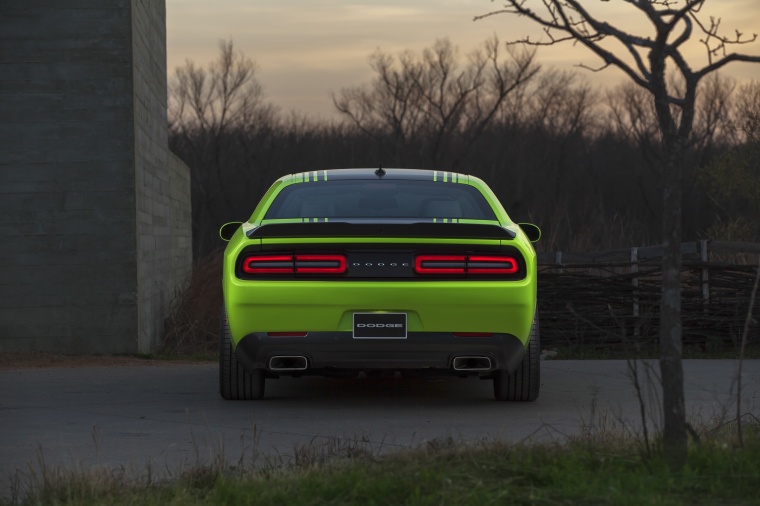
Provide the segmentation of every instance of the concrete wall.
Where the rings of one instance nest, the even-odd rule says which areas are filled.
[[[163,329],[163,317],[166,313],[171,293],[170,174],[168,163],[166,105],[165,3],[149,0],[132,0],[132,51],[136,200],[137,244],[137,290],[139,331],[138,350],[150,351],[158,340]]]
[[[169,152],[168,166],[170,171],[170,219],[171,257],[171,277],[176,286],[181,286],[187,279],[192,267],[192,223],[191,200],[191,184],[190,171],[187,165],[171,152]]]
[[[171,238],[171,183],[166,133],[165,9],[163,0],[1,0],[0,5],[0,242],[0,351],[38,350],[67,353],[126,353],[150,351],[157,343],[167,302],[177,282],[172,276],[182,269],[172,269]]]

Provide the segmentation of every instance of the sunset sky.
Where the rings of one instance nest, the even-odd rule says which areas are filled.
[[[368,56],[378,49],[394,54],[406,49],[417,52],[432,45],[438,38],[448,37],[459,49],[462,58],[489,37],[496,35],[503,41],[529,35],[536,40],[542,33],[528,20],[504,14],[473,22],[473,17],[501,8],[501,1],[477,0],[216,0],[167,0],[167,61],[170,78],[176,67],[188,59],[204,65],[217,56],[219,40],[232,39],[236,48],[257,62],[259,78],[269,99],[284,111],[295,110],[316,117],[326,118],[335,115],[329,92],[368,82],[372,77]],[[710,16],[722,17],[723,34],[730,35],[737,29],[747,34],[760,33],[760,0],[708,0],[703,17],[708,22]],[[585,4],[601,18],[641,35],[651,35],[651,30],[635,16],[636,11],[622,0],[588,0]],[[539,49],[538,60],[543,66],[570,69],[580,63],[597,66],[599,61],[586,50],[566,43],[559,46]],[[730,64],[724,72],[742,81],[760,78],[760,64]],[[619,72],[609,69],[599,73],[581,71],[590,82],[608,87],[624,80]],[[696,40],[690,48],[692,67],[704,65],[704,49]],[[760,55],[759,41],[739,48],[742,52]]]

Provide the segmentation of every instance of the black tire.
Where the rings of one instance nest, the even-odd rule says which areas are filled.
[[[265,378],[263,369],[248,370],[238,362],[232,349],[226,311],[223,307],[221,317],[219,379],[219,390],[222,397],[228,400],[251,400],[262,399],[264,395]]]
[[[521,363],[513,374],[508,374],[506,370],[496,370],[493,380],[495,399],[499,401],[534,401],[539,397],[540,383],[540,337],[538,319],[536,315],[531,331],[530,341],[524,357]]]

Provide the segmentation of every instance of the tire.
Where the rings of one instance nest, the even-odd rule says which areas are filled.
[[[236,358],[232,350],[231,342],[226,310],[222,308],[221,317],[219,379],[219,390],[222,397],[228,400],[251,400],[262,399],[264,396],[265,378],[263,369],[247,370]]]
[[[536,316],[532,328],[528,348],[522,361],[514,373],[509,375],[506,370],[496,370],[493,380],[495,399],[499,401],[534,401],[539,397],[540,383],[540,339],[538,317]]]

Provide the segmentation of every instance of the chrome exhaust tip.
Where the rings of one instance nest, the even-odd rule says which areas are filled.
[[[459,371],[486,371],[491,370],[492,364],[490,358],[481,356],[462,356],[458,357],[455,357],[453,361],[453,369]]]
[[[275,356],[269,359],[269,369],[272,371],[285,371],[306,370],[308,366],[307,358],[303,356]]]

